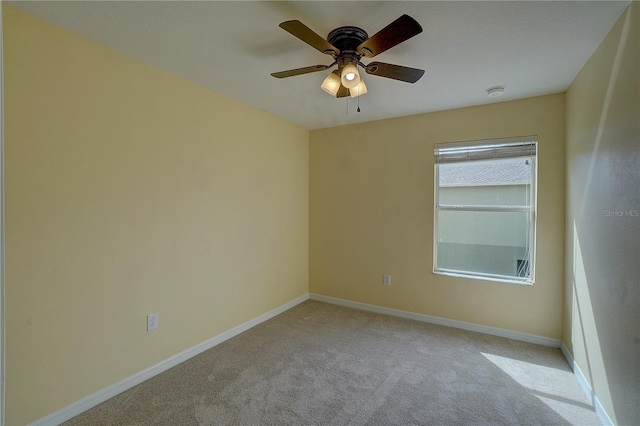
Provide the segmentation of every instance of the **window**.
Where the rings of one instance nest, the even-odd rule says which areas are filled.
[[[437,144],[435,148],[435,182],[434,247],[434,273],[527,284],[534,284],[535,248],[537,143],[535,137]]]

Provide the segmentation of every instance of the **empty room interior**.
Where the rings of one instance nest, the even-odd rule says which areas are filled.
[[[640,418],[640,6],[637,1],[393,2],[55,2],[3,1],[2,6],[3,189],[2,422],[8,424],[147,424],[639,424]]]

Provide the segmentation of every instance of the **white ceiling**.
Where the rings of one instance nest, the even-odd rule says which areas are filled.
[[[375,1],[310,1],[288,2],[210,1],[200,2],[174,1],[98,2],[94,1],[42,2],[18,1],[10,4],[50,22],[247,104],[308,128],[313,129],[563,92],[603,39],[629,1],[513,1]],[[374,60],[425,69],[427,73],[417,83],[411,84],[364,74],[369,93],[360,98],[361,113],[356,112],[356,100],[348,99],[335,99],[324,93],[319,86],[329,71],[281,79],[270,77],[272,72],[331,62],[331,57],[322,54],[278,27],[280,22],[296,18],[324,37],[335,27],[349,25],[361,27],[371,36],[404,13],[416,19],[423,27],[423,33],[377,56]],[[490,99],[484,90],[496,85],[506,86],[505,96]]]

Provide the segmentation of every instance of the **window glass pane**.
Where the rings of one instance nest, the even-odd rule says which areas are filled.
[[[519,157],[502,159],[438,164],[439,204],[442,205],[527,206],[531,205],[531,182],[533,158],[529,157]]]
[[[528,277],[528,270],[531,244],[530,240],[531,218],[531,212],[496,212],[454,211],[438,210],[437,268],[468,272],[473,272],[513,277]]]

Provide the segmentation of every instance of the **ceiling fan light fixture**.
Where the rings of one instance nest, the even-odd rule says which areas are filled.
[[[342,85],[349,89],[355,88],[360,82],[360,76],[358,71],[356,67],[352,64],[348,64],[344,66],[342,71],[341,78]]]
[[[359,96],[367,93],[367,88],[363,80],[361,79],[359,83],[356,87],[349,89],[349,91],[351,98],[355,98]]]
[[[326,77],[321,86],[322,89],[327,93],[335,97],[337,94],[341,84],[341,80],[339,76],[332,72]]]
[[[365,64],[360,62],[361,57],[371,58],[401,43],[422,32],[422,28],[419,23],[409,16],[405,14],[370,37],[365,30],[354,26],[343,26],[333,29],[325,39],[298,20],[283,21],[279,26],[283,29],[323,54],[331,55],[334,60],[330,65],[315,65],[271,73],[274,78],[286,78],[329,69],[337,64],[337,69],[327,76],[321,85],[322,90],[338,99],[348,96],[355,98],[367,92],[367,88],[362,79],[357,67],[361,67],[370,75],[387,78],[410,83],[415,83],[423,76],[424,70],[386,63],[376,62]]]

